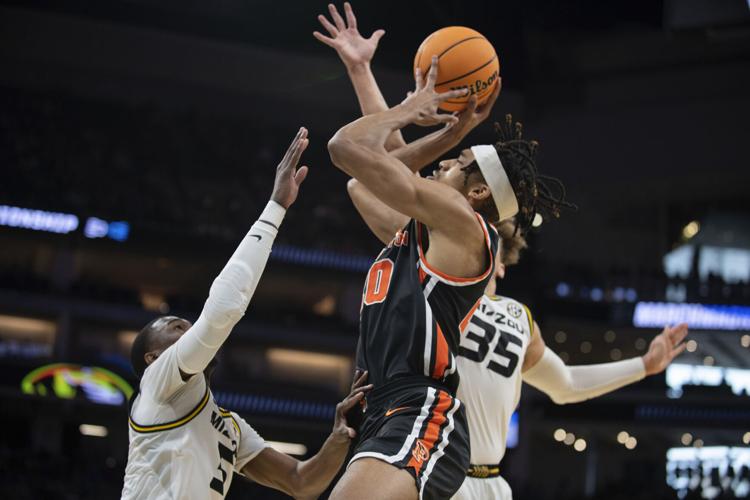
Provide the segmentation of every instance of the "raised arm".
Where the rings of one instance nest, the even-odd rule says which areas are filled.
[[[198,320],[176,343],[178,366],[184,378],[203,371],[226,339],[234,326],[243,316],[254,293],[270,254],[272,245],[287,209],[296,199],[300,185],[304,180],[308,171],[307,167],[296,168],[301,155],[308,145],[307,130],[303,127],[299,131],[278,166],[272,196],[260,217],[251,228],[211,286],[208,298]]]
[[[433,229],[442,229],[455,236],[467,236],[461,231],[475,227],[473,210],[461,193],[451,187],[415,176],[405,164],[386,151],[384,144],[390,133],[412,123],[425,125],[454,122],[458,120],[455,116],[436,113],[440,101],[465,95],[464,89],[439,94],[433,90],[438,70],[435,57],[428,78],[423,83],[419,78],[416,91],[401,104],[383,112],[361,118],[340,129],[329,142],[328,147],[333,163],[342,170],[359,181],[379,199],[396,211],[421,221]]]
[[[376,30],[367,40],[359,33],[356,18],[350,4],[346,1],[344,5],[346,21],[339,13],[333,4],[327,5],[333,22],[319,14],[318,19],[330,36],[326,36],[316,30],[313,34],[316,39],[331,47],[336,51],[346,68],[358,99],[363,116],[385,111],[388,107],[371,69],[371,62],[380,40],[385,33],[382,29]],[[399,130],[394,131],[385,142],[385,149],[392,152],[414,172],[419,171],[459,144],[468,133],[487,118],[498,97],[502,83],[498,79],[498,84],[489,99],[483,105],[478,107],[476,97],[472,97],[466,109],[457,115],[458,119],[455,124],[408,144],[404,140]]]
[[[579,366],[568,366],[551,350],[544,344],[539,327],[534,323],[534,335],[526,354],[523,369],[523,380],[536,388],[549,395],[555,403],[562,404],[580,402],[597,397],[638,381],[649,375],[653,375],[662,372],[685,348],[684,340],[688,332],[688,327],[685,323],[674,327],[667,327],[652,340],[648,351],[644,356],[616,362]]]
[[[349,395],[337,405],[333,430],[319,451],[312,457],[303,462],[267,447],[242,469],[244,475],[263,485],[277,489],[298,499],[316,498],[326,489],[341,467],[348,452],[351,439],[356,437],[356,431],[347,424],[346,413],[360,403],[366,393],[372,389],[372,385],[364,385],[368,372],[361,373],[357,372]]]
[[[388,109],[388,105],[376,81],[371,68],[371,62],[380,40],[385,33],[382,29],[375,30],[369,38],[364,38],[359,32],[355,15],[350,4],[345,1],[344,8],[346,19],[345,21],[332,3],[328,5],[331,21],[323,15],[318,15],[318,20],[330,36],[325,35],[317,31],[313,32],[313,36],[321,42],[336,50],[346,69],[353,86],[363,115],[373,114]],[[406,144],[399,130],[392,133],[388,138],[385,145],[387,150],[398,149]]]

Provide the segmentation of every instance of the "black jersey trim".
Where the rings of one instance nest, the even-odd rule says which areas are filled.
[[[210,394],[207,386],[203,397],[196,407],[184,417],[167,423],[147,426],[138,424],[129,416],[129,426],[135,431],[141,433],[149,433],[173,429],[186,424],[196,417],[205,407],[207,405]]]

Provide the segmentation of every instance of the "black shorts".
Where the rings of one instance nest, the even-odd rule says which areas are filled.
[[[470,462],[470,448],[468,428],[462,404],[452,394],[429,379],[421,377],[417,379],[398,379],[376,389],[367,397],[364,417],[359,434],[359,440],[350,463],[361,458],[377,458],[407,471],[414,477],[420,499],[448,499],[458,490],[465,478]]]

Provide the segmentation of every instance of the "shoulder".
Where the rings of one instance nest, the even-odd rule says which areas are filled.
[[[488,304],[496,310],[508,315],[517,320],[523,319],[524,326],[528,326],[530,335],[533,335],[534,331],[534,319],[530,308],[524,303],[512,298],[498,295],[492,296],[485,296]]]

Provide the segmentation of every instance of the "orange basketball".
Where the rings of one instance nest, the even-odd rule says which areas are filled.
[[[435,89],[439,92],[467,88],[471,91],[466,97],[445,101],[439,106],[446,111],[460,111],[465,108],[470,95],[477,94],[479,105],[487,100],[497,84],[499,75],[499,62],[494,46],[482,35],[473,29],[457,26],[440,29],[427,37],[420,46],[414,59],[414,70],[419,67],[424,75],[428,73],[433,54],[438,56],[438,75]]]

